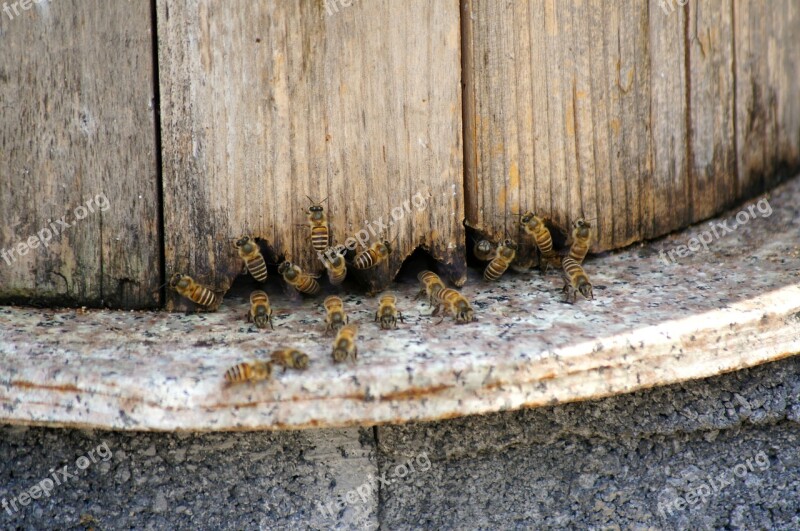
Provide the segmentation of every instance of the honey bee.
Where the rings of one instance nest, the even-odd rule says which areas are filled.
[[[284,373],[287,368],[299,370],[304,370],[308,368],[309,358],[307,354],[295,349],[286,348],[286,349],[275,350],[270,355],[271,361],[276,365],[284,367]]]
[[[332,358],[335,363],[343,362],[349,358],[354,362],[356,361],[358,352],[355,340],[356,340],[357,326],[349,324],[341,328],[338,333],[334,342],[332,353]]]
[[[272,362],[254,361],[252,362],[242,362],[228,369],[225,373],[224,378],[228,383],[233,384],[248,382],[253,382],[266,380],[270,378],[272,373]]]
[[[302,271],[300,267],[295,265],[288,261],[284,261],[278,268],[278,271],[283,277],[286,282],[300,292],[309,295],[316,295],[320,289],[320,285],[314,277]]]
[[[591,227],[590,223],[581,218],[573,222],[572,241],[569,251],[569,257],[573,259],[580,265],[588,252],[591,242]]]
[[[484,270],[484,279],[488,281],[495,281],[501,277],[515,259],[518,246],[511,240],[506,238],[498,247],[494,257]]]
[[[443,306],[455,319],[457,324],[462,324],[475,321],[474,311],[469,302],[461,293],[453,289],[446,288],[439,291],[436,296],[438,304],[431,315],[437,315]]]
[[[495,251],[491,243],[487,240],[480,240],[475,243],[473,250],[473,253],[476,258],[481,261],[488,261],[492,260],[495,255]]]
[[[436,302],[438,293],[446,287],[438,275],[430,271],[425,270],[419,273],[417,277],[422,284],[421,289],[416,298],[418,298],[423,295],[427,296],[431,305]]]
[[[323,208],[321,204],[327,200],[327,198],[320,203],[316,203],[310,197],[306,196],[312,204],[308,210],[308,223],[310,230],[310,237],[313,249],[319,253],[323,252],[329,247],[330,237],[329,224]]]
[[[375,315],[375,321],[380,323],[381,329],[396,329],[398,320],[404,323],[402,313],[396,308],[397,297],[392,294],[386,294],[381,297],[378,310]]]
[[[251,307],[247,315],[247,320],[254,323],[259,328],[265,328],[269,326],[274,329],[272,318],[273,312],[270,305],[268,296],[263,290],[254,290],[250,296],[250,301]]]
[[[347,324],[349,320],[344,310],[343,302],[341,298],[337,296],[329,296],[324,300],[323,304],[326,311],[326,332],[334,331],[338,332],[341,328]]]
[[[268,277],[268,272],[266,263],[258,245],[256,241],[247,236],[245,236],[235,242],[234,246],[237,250],[239,255],[243,260],[247,269],[253,277],[260,282],[265,282]]]
[[[356,255],[353,262],[354,267],[361,270],[368,269],[375,267],[387,260],[392,250],[390,242],[383,240],[385,241],[375,243],[367,249]]]
[[[346,252],[346,248],[340,245],[340,246],[329,248],[324,254],[324,258],[322,261],[327,271],[328,278],[331,285],[340,285],[344,280],[346,276],[347,270],[346,262],[344,258],[344,253]]]
[[[525,233],[532,237],[547,267],[558,261],[558,258],[553,250],[552,236],[543,219],[528,211],[521,218],[521,224]]]
[[[588,277],[584,270],[578,262],[570,256],[563,257],[562,265],[564,273],[565,284],[562,291],[566,293],[566,301],[569,301],[571,297],[573,304],[576,300],[579,292],[586,300],[593,299],[592,286]]]
[[[170,278],[169,287],[181,295],[189,299],[197,304],[207,308],[217,308],[221,302],[221,298],[210,289],[194,281],[190,276],[176,273]]]

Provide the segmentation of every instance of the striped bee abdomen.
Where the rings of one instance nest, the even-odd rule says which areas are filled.
[[[323,225],[316,225],[311,227],[311,240],[313,249],[318,252],[325,252],[329,247],[329,231],[327,223]]]
[[[263,257],[260,253],[255,258],[246,262],[246,266],[251,275],[259,282],[265,282],[268,277],[267,265]]]

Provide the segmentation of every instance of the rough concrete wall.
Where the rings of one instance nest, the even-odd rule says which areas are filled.
[[[794,358],[706,380],[597,401],[409,426],[279,433],[245,433],[189,435],[93,432],[0,427],[0,500],[18,495],[65,465],[75,468],[76,460],[105,441],[114,457],[91,464],[74,479],[12,515],[0,512],[0,528],[37,529],[59,527],[173,529],[376,529],[453,529],[563,528],[632,529],[800,528],[800,358]],[[342,498],[335,515],[321,513],[317,501],[333,506]]]
[[[64,464],[76,477],[53,487],[49,498],[43,495],[18,511],[0,513],[0,529],[133,529],[327,529],[342,521],[354,528],[376,528],[377,491],[368,497],[367,503],[348,505],[336,515],[323,514],[316,502],[327,504],[361,485],[377,472],[373,429],[324,430],[274,433],[178,434],[129,433],[8,427],[0,429],[0,502],[13,498],[53,475],[49,469],[54,468],[60,481]],[[103,462],[103,449],[95,452],[98,460],[80,471],[76,460],[105,443],[114,456]]]

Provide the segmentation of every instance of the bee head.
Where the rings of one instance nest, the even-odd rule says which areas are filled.
[[[299,369],[304,369],[308,367],[309,358],[306,354],[298,350],[292,350],[290,354],[294,360],[295,367]]]
[[[587,221],[582,218],[577,219],[573,224],[574,228],[579,229],[587,229],[591,228],[591,224]]]
[[[284,274],[293,268],[293,264],[289,261],[283,261],[278,267],[278,273],[282,275]]]
[[[238,249],[246,245],[250,242],[250,240],[249,236],[243,236],[243,237],[236,241],[234,245],[236,249]]]
[[[179,273],[175,273],[170,279],[169,283],[169,287],[173,289],[175,289],[178,285],[182,283],[185,276]]]
[[[517,244],[512,240],[511,239],[507,239],[503,241],[503,246],[509,249],[516,251],[518,248]]]
[[[385,240],[382,243],[382,245],[385,249],[385,254],[389,255],[392,251],[392,245],[389,241]]]
[[[578,288],[579,292],[588,300],[593,299],[593,295],[592,286],[588,281],[583,281],[585,282],[581,282]]]

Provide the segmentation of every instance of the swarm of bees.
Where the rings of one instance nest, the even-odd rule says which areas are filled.
[[[568,251],[562,256],[554,250],[553,239],[544,219],[529,211],[519,217],[519,227],[538,252],[540,269],[545,273],[555,266],[563,272],[565,300],[575,303],[579,294],[587,300],[593,299],[591,281],[581,265],[591,245],[591,224],[582,218],[573,222]],[[351,261],[347,259],[348,249],[341,245],[331,245],[331,231],[322,203],[309,198],[306,221],[311,248],[317,253],[325,269],[330,286],[340,286],[347,276],[349,266],[356,270],[369,270],[387,262],[392,252],[392,243],[383,238],[369,246],[356,251]],[[449,315],[457,325],[476,321],[475,311],[467,298],[457,290],[448,287],[436,273],[426,270],[419,273],[420,290],[416,298],[425,297],[433,309],[431,316],[441,315],[440,323]],[[335,335],[330,355],[334,363],[349,361],[355,364],[358,354],[357,339],[358,327],[351,324],[341,296],[331,295],[324,299],[325,333]],[[268,359],[242,362],[224,372],[224,381],[233,384],[270,380],[275,366],[296,370],[306,370],[309,365],[309,355],[292,348],[282,348],[271,353]],[[531,262],[529,253],[516,264],[520,248],[517,242],[507,237],[496,245],[487,240],[477,240],[472,253],[479,260],[487,263],[482,274],[486,282],[497,282],[512,265],[517,270],[527,268]],[[211,289],[198,283],[188,275],[177,273],[170,278],[169,287],[199,306],[214,311],[221,305],[222,297]],[[268,264],[256,239],[246,235],[233,242],[233,246],[243,263],[243,269],[262,285],[268,280]],[[285,260],[276,265],[278,273],[289,288],[299,294],[311,297],[318,295],[322,289],[318,276],[306,272],[297,264]],[[259,329],[274,329],[273,312],[267,292],[257,288],[250,295],[250,307],[244,318]],[[373,319],[382,330],[395,330],[405,319],[397,307],[397,296],[385,293],[379,300]]]
[[[574,222],[570,237],[571,243],[565,256],[558,255],[554,250],[552,236],[544,219],[529,211],[521,215],[519,224],[523,233],[531,239],[540,256],[539,266],[545,274],[552,266],[561,269],[564,282],[563,291],[566,295],[565,301],[576,303],[578,293],[588,300],[593,299],[592,285],[581,264],[586,256],[591,245],[591,224],[581,217]],[[487,240],[480,240],[475,243],[473,253],[478,260],[488,262],[484,271],[484,279],[491,282],[499,279],[515,260],[519,246],[513,241],[507,238],[495,247]]]

